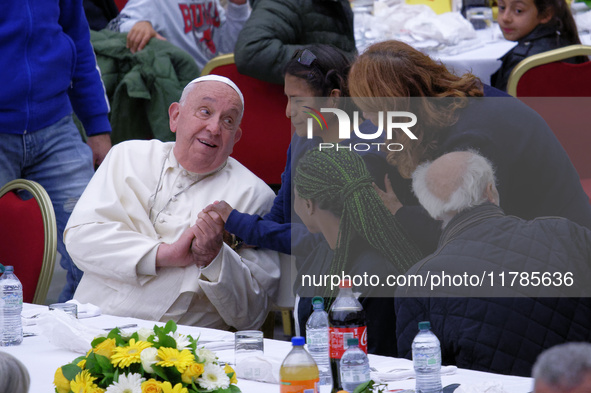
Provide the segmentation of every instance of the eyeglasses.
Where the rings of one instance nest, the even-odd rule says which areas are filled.
[[[306,49],[299,51],[294,54],[294,58],[297,57],[297,62],[307,67],[310,67],[315,60],[317,60],[317,58],[310,50]]]

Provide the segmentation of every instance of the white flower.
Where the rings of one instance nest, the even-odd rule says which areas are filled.
[[[142,366],[146,372],[150,373],[154,373],[154,371],[151,366],[158,361],[157,358],[157,349],[152,347],[148,347],[150,348],[145,348],[140,354],[140,358],[142,365]]]
[[[134,373],[132,374],[120,375],[117,382],[113,382],[113,384],[107,387],[106,393],[141,393],[141,383],[145,381],[145,378],[142,378],[140,374]]]
[[[169,332],[168,335],[172,337],[175,341],[177,346],[176,349],[180,351],[184,350],[185,349],[189,349],[191,343],[187,336],[180,334],[177,332]]]
[[[195,381],[205,390],[225,389],[229,387],[230,381],[229,377],[225,374],[224,370],[220,366],[213,364],[206,364],[202,376]]]
[[[154,331],[152,329],[142,328],[141,328],[137,331],[138,335],[138,339],[141,341],[148,341],[148,338],[152,335],[154,335]]]
[[[210,350],[203,348],[196,350],[196,354],[200,360],[202,360],[207,364],[215,362],[217,359],[217,355],[216,357],[215,353]]]

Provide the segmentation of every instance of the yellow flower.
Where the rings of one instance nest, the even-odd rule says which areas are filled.
[[[70,381],[70,389],[75,393],[89,393],[93,391],[97,386],[93,381],[97,379],[92,376],[88,370],[83,370],[81,373],[77,374],[74,380]]]
[[[54,378],[54,384],[56,388],[57,393],[69,393],[70,391],[70,381],[65,378],[63,374],[62,368],[61,367],[56,370],[56,372]]]
[[[161,384],[162,389],[162,393],[188,393],[188,389],[183,387],[181,383],[177,383],[173,388],[170,382],[166,381]]]
[[[141,388],[142,393],[162,393],[161,382],[158,381],[154,379],[150,379],[142,383]]]
[[[187,384],[189,384],[193,381],[200,377],[204,370],[204,368],[203,364],[194,362],[196,363],[191,363],[183,373],[182,376],[182,381]]]
[[[86,359],[82,359],[81,361],[77,363],[77,366],[81,368],[82,369],[84,369],[86,364]]]
[[[227,375],[228,374],[234,373],[230,379],[230,383],[233,384],[237,384],[237,379],[235,370],[229,365],[227,363],[224,367],[224,371]]]
[[[109,360],[113,354],[114,350],[116,347],[116,340],[113,338],[109,339],[107,339],[102,342],[96,346],[93,350],[94,353],[107,357]]]
[[[94,388],[89,391],[91,393],[105,393],[105,390],[97,386],[97,387]]]
[[[133,338],[129,340],[128,346],[116,347],[113,349],[113,353],[111,357],[111,363],[115,366],[122,368],[127,367],[134,363],[140,363],[141,359],[140,356],[142,351],[146,348],[151,347],[152,343],[141,341],[136,342]]]
[[[179,351],[175,348],[162,347],[158,349],[158,357],[161,361],[155,364],[159,366],[168,367],[175,367],[182,374],[190,364],[195,361],[194,356],[190,351],[186,349]]]

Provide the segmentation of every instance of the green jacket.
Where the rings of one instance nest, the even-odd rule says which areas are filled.
[[[293,55],[295,50],[311,44],[332,44],[346,53],[353,59],[357,52],[353,32],[353,15],[349,0],[252,0],[252,12],[243,29],[237,41],[234,52],[236,64],[239,72],[266,81],[283,85],[283,68]]]
[[[175,136],[170,130],[168,118],[168,109],[171,103],[179,100],[185,85],[193,79],[199,76],[200,71],[192,57],[180,49],[166,41],[152,39],[143,50],[133,54],[126,47],[126,34],[113,32],[108,30],[91,31],[91,40],[111,107],[110,118],[112,129],[111,137],[113,144],[130,139],[149,139],[154,138],[164,141],[173,141]]]

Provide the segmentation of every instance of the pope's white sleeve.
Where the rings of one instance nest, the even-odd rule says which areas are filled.
[[[205,294],[227,324],[239,330],[260,328],[277,294],[279,284],[280,272],[279,253],[266,249],[244,248],[238,254],[228,246],[225,243],[217,261],[222,266],[212,269],[203,269],[200,284]]]

